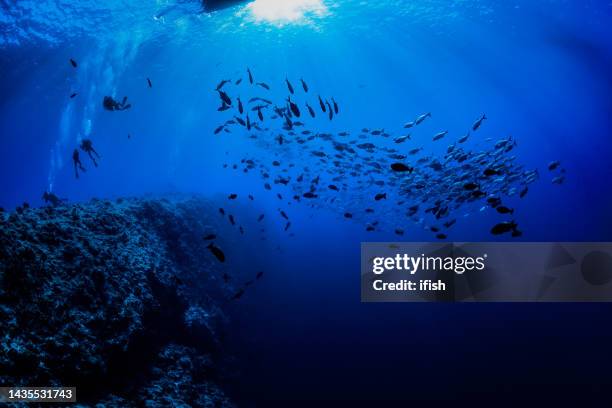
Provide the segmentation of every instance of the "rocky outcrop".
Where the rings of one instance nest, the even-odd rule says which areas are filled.
[[[78,386],[78,400],[82,405],[128,406],[232,406],[222,389],[220,367],[224,358],[222,337],[224,317],[217,303],[225,294],[216,271],[216,261],[206,249],[201,236],[215,229],[213,217],[216,212],[207,201],[196,197],[180,196],[144,199],[93,200],[87,203],[34,209],[24,205],[11,214],[0,212],[0,383],[4,385],[51,385]]]

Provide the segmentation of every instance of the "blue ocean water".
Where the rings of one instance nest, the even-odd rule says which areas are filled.
[[[525,241],[610,241],[612,228],[611,156],[612,104],[612,7],[608,1],[565,1],[421,0],[407,1],[305,0],[287,1],[261,0],[205,14],[199,1],[110,2],[4,1],[0,12],[0,133],[2,140],[0,205],[9,210],[25,201],[38,206],[45,190],[77,202],[96,197],[114,197],[175,192],[201,194],[225,204],[227,194],[254,195],[255,201],[235,203],[237,218],[253,220],[245,225],[248,234],[225,252],[245,276],[254,263],[243,257],[256,255],[258,268],[266,269],[266,282],[234,306],[235,344],[245,365],[235,391],[247,405],[270,400],[339,398],[422,397],[435,392],[442,398],[496,390],[500,383],[522,385],[533,391],[554,389],[558,383],[576,383],[576,392],[610,384],[601,377],[610,361],[607,305],[368,305],[359,303],[359,247],[361,241],[434,240],[426,225],[407,221],[404,208],[386,205],[376,232],[367,232],[361,219],[345,220],[342,212],[372,206],[373,200],[350,194],[332,205],[323,201],[314,206],[277,199],[276,192],[291,198],[292,188],[275,185],[270,193],[257,172],[243,173],[230,167],[248,157],[269,163],[276,160],[322,169],[317,157],[305,155],[296,144],[282,149],[273,141],[279,129],[252,140],[244,129],[214,135],[214,130],[229,117],[218,112],[219,96],[214,90],[221,79],[246,80],[246,68],[272,88],[257,94],[281,101],[287,96],[286,77],[298,88],[304,77],[312,95],[334,96],[341,110],[332,122],[321,116],[307,124],[315,132],[359,134],[362,128],[383,129],[399,137],[403,124],[428,111],[433,116],[412,134],[411,144],[441,157],[450,143],[463,135],[484,112],[488,119],[469,139],[474,148],[512,135],[518,145],[510,154],[527,169],[537,169],[540,176],[524,199],[509,197]],[[469,204],[456,211],[457,223],[449,234],[451,241],[507,240],[490,235],[491,226],[502,218],[492,210]],[[76,180],[71,161],[72,150],[85,138],[92,139],[101,157],[97,169],[81,154],[88,171]],[[133,108],[119,113],[103,110],[103,96],[128,97]],[[258,226],[252,218],[266,212],[267,241],[248,236]],[[554,184],[548,163],[557,160],[566,171],[564,184]],[[293,237],[283,230],[285,223],[277,214],[280,206],[291,216]],[[432,142],[431,136],[445,129],[450,134],[440,142]],[[392,233],[398,226],[406,229],[403,238]],[[361,189],[348,178],[348,189]],[[69,64],[70,57],[79,63],[76,69]]]

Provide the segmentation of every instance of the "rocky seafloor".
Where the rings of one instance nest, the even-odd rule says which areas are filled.
[[[224,328],[226,321],[222,308],[225,290],[218,276],[218,263],[206,249],[202,236],[214,229],[216,210],[204,199],[192,195],[160,198],[101,200],[41,208],[19,207],[12,213],[0,212],[0,386],[76,386],[79,405],[102,407],[229,407],[234,405],[222,387],[231,372],[232,359],[224,350]]]

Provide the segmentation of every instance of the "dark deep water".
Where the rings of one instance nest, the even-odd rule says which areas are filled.
[[[360,134],[361,128],[384,129],[395,137],[405,133],[401,125],[428,111],[433,115],[413,135],[410,147],[422,146],[432,155],[439,156],[485,112],[488,118],[469,140],[475,148],[512,135],[519,145],[510,153],[527,169],[537,169],[540,176],[524,199],[509,197],[525,241],[610,241],[612,228],[611,156],[612,104],[612,5],[603,1],[398,1],[306,0],[298,10],[283,2],[256,0],[249,8],[233,7],[210,14],[202,13],[197,2],[73,2],[72,7],[56,7],[54,0],[30,4],[9,0],[0,7],[0,93],[1,177],[0,206],[9,210],[25,201],[40,207],[42,191],[49,190],[72,201],[173,192],[197,193],[215,199],[244,222],[245,236],[230,227],[224,232],[234,245],[226,250],[231,270],[241,277],[265,269],[265,280],[231,307],[230,344],[236,351],[241,373],[231,388],[236,399],[243,406],[268,406],[288,401],[355,400],[443,400],[485,398],[494,404],[538,394],[542,401],[566,398],[595,398],[612,384],[608,304],[361,304],[359,296],[359,247],[361,241],[423,241],[436,239],[420,224],[407,220],[404,209],[381,203],[378,231],[366,233],[363,219],[345,220],[343,212],[371,207],[376,188],[364,191],[354,178],[346,178],[347,189],[357,191],[332,204],[321,200],[315,207],[291,201],[291,186],[275,185],[267,192],[259,173],[230,169],[244,158],[255,158],[267,163],[277,160],[323,170],[317,158],[303,153],[296,143],[280,148],[274,141],[280,127],[251,140],[245,129],[214,135],[214,130],[227,118],[217,111],[219,96],[213,89],[221,79],[246,79],[246,67],[273,88],[265,94],[276,101],[286,98],[285,77],[298,89],[301,76],[309,83],[312,105],[318,93],[335,97],[342,111],[332,122],[321,116],[307,124],[315,132]],[[488,231],[501,217],[481,204],[468,204],[455,211],[456,222],[447,239],[455,241],[497,240]],[[75,180],[70,154],[82,138],[91,138],[101,156],[97,169],[81,154],[88,171]],[[121,113],[102,110],[103,95],[128,96],[134,107]],[[567,173],[564,184],[553,184],[546,165],[558,159]],[[259,241],[257,214],[265,213],[266,241]],[[277,212],[282,207],[291,218],[290,236]],[[431,136],[444,129],[450,132],[441,142],[431,142]],[[225,200],[230,192],[240,195],[236,203]],[[392,234],[400,226],[407,231],[403,238]],[[79,62],[77,70],[69,66],[69,57]],[[409,147],[389,145],[403,151]]]

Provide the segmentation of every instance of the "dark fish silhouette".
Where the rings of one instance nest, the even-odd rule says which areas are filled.
[[[563,184],[564,180],[565,182],[565,177],[563,176],[557,176],[552,179],[552,183],[555,184]]]
[[[422,115],[421,115],[415,120],[415,124],[418,125],[422,123],[426,118],[431,117],[431,113],[427,113]]]
[[[308,87],[306,83],[303,79],[300,79],[301,83],[303,88],[306,93],[308,92]]]
[[[73,68],[77,68],[78,64],[77,63],[74,59],[70,58],[72,59],[69,59],[69,61]]]
[[[393,171],[400,172],[410,172],[410,173],[415,169],[402,163],[396,162],[398,163],[395,163],[391,164],[391,168]]]
[[[501,205],[501,199],[496,197],[491,197],[487,199],[487,203],[492,207],[494,208],[500,205]]]
[[[337,115],[339,112],[339,108],[337,103],[333,97],[331,98],[332,100],[334,111],[334,113]]]
[[[446,134],[447,136],[448,132],[448,131],[443,131],[439,133],[435,135],[434,134],[433,141],[435,141],[442,139]]]
[[[242,288],[238,290],[232,297],[233,300],[237,300],[241,298],[244,294],[245,292],[246,291]]]
[[[286,78],[286,82],[288,89],[291,94],[294,94],[294,89],[292,85],[288,79],[289,78]]]
[[[228,95],[223,91],[219,90],[217,91],[222,101],[225,105],[232,105],[232,102]]]
[[[152,88],[152,83],[150,79],[151,78],[147,78],[147,81],[149,88]]]
[[[326,111],[326,107],[323,101],[320,96],[319,94],[318,98],[321,109],[325,114]]]
[[[328,101],[326,101],[326,104],[329,111],[328,114],[329,112],[329,120],[332,120],[333,118],[333,112],[331,107]]]
[[[483,171],[483,174],[488,177],[496,175],[500,175],[503,174],[499,170],[491,168],[488,168]]]
[[[306,106],[312,118],[315,118],[315,112],[313,108],[307,103],[306,102]]]
[[[291,111],[293,115],[299,118],[300,116],[300,111],[298,106],[294,102],[293,103],[289,97],[287,100],[289,104],[290,108]]]
[[[447,228],[449,228],[455,224],[457,220],[455,219],[448,221],[444,223],[444,226]]]
[[[503,214],[513,214],[514,212],[514,210],[504,206],[498,206],[496,209],[498,213]]]
[[[247,68],[247,71],[250,84],[253,84],[253,76],[250,70],[250,68]]]
[[[218,91],[220,91],[223,87],[223,86],[229,82],[229,80],[222,80],[222,81],[218,83],[215,90]]]
[[[491,229],[491,233],[494,235],[499,235],[507,233],[512,231],[516,231],[516,230],[518,226],[514,221],[509,221],[511,222],[503,222],[496,225]]]
[[[375,201],[379,201],[387,198],[387,194],[385,193],[379,193],[374,196]]]
[[[214,245],[214,243],[210,243],[207,247],[210,251],[217,259],[220,262],[225,262],[225,255],[221,249]]]
[[[481,126],[484,120],[487,120],[486,115],[483,114],[482,117],[475,122],[474,123],[472,127],[473,132],[474,131],[478,130]]]
[[[414,155],[418,153],[422,150],[424,149],[422,148],[417,148],[410,150],[407,154]]]

